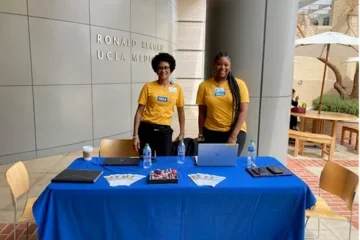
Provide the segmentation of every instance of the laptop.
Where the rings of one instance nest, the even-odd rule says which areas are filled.
[[[102,173],[102,171],[100,170],[88,170],[70,169],[66,169],[61,172],[55,177],[50,181],[53,183],[95,183]]]
[[[138,166],[139,164],[140,158],[138,157],[106,157],[102,165],[105,166]]]
[[[238,144],[207,144],[203,143],[205,144],[199,144],[198,147],[198,155],[195,159],[195,164],[198,166],[235,166],[236,164],[238,149]]]

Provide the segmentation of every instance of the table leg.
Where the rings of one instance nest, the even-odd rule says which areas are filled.
[[[332,130],[332,136],[333,138],[332,143],[330,147],[329,155],[329,159],[330,161],[333,160],[334,152],[335,154],[336,142],[336,135],[337,121],[335,120],[333,121]]]
[[[313,133],[318,134],[323,134],[324,130],[324,120],[320,119],[313,120],[316,122],[313,123],[315,127],[315,130],[313,126]],[[319,145],[315,144],[316,147]],[[322,148],[321,144],[320,147]]]
[[[315,119],[313,119],[312,122],[312,133],[316,133],[317,129],[317,125],[318,121]]]
[[[301,132],[305,132],[306,120],[304,117],[301,117],[300,120],[300,130]],[[300,141],[299,139],[299,151],[302,152],[304,151],[304,141]]]
[[[324,129],[325,121],[323,120],[319,120],[320,122],[320,132],[318,133],[323,134],[324,133]]]
[[[324,120],[320,119],[315,119],[313,120],[312,129],[312,133],[318,134],[322,134],[324,129]]]
[[[300,120],[300,130],[301,132],[305,132],[305,118],[301,117]]]
[[[346,129],[342,128],[341,139],[340,144],[343,145],[344,143],[345,134],[345,130]]]
[[[352,142],[352,131],[350,131],[349,138],[349,143],[351,146]]]

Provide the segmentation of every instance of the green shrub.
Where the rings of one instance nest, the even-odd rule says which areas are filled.
[[[359,116],[359,101],[356,99],[344,99],[339,96],[333,95],[324,95],[323,97],[323,101],[321,110],[323,111],[334,112],[344,113],[352,115]],[[313,100],[313,106],[317,111],[318,107],[320,98],[318,98]]]

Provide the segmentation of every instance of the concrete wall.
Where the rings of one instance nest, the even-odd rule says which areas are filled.
[[[247,118],[248,128],[247,144],[251,138],[258,144],[258,154],[264,156],[272,156],[283,162],[286,162],[288,136],[289,116],[293,70],[294,46],[296,28],[298,1],[260,0],[255,1],[241,0],[209,0],[206,7],[205,68],[205,79],[213,75],[213,57],[220,51],[228,53],[232,59],[232,71],[235,76],[244,80],[247,84],[250,95],[249,113]]]
[[[144,83],[156,79],[150,63],[152,57],[160,51],[172,53],[176,46],[175,26],[177,7],[177,1],[173,0],[18,0],[2,0],[0,4],[0,137],[0,163],[49,155],[80,149],[84,145],[98,145],[101,138],[122,138],[131,136],[133,114],[136,110],[138,94]]]
[[[206,2],[205,0],[181,0],[178,5],[178,27],[177,36],[179,49],[177,53],[177,60],[182,64],[176,72],[177,80],[185,89],[186,101],[186,105],[195,105],[195,99],[198,86],[204,77],[203,70],[200,66],[204,65],[204,49]],[[300,101],[306,103],[309,107],[312,103],[312,100],[319,96],[320,92],[323,70],[323,63],[311,57],[294,57],[298,63],[294,64],[293,82],[292,85],[297,91],[300,97]],[[347,14],[343,14],[355,0],[348,1],[342,0],[334,0],[333,13],[331,17],[333,26],[307,26],[304,30],[307,35],[311,35],[329,31],[333,28],[337,31],[345,32],[348,26],[346,20]],[[338,58],[336,59],[329,59],[339,67],[344,75],[344,84],[347,88],[347,92],[351,93],[353,80],[356,65],[354,63],[342,64],[348,58]],[[335,77],[331,70],[328,70],[325,86],[325,92],[328,94],[337,94],[333,87],[335,81]],[[358,27],[358,16],[349,16],[350,26]],[[246,25],[250,28],[253,25]],[[352,35],[350,30],[348,34]]]
[[[184,88],[185,103],[187,105],[195,105],[198,86],[204,79],[204,53],[205,31],[205,0],[180,0],[178,10],[177,38],[178,44],[178,48],[176,52],[176,58],[179,64],[176,73],[177,82]]]

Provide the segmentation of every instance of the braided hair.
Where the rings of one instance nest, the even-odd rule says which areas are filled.
[[[239,86],[235,78],[231,72],[232,71],[230,71],[227,76],[227,78],[230,89],[233,99],[233,108],[232,115],[233,119],[231,127],[231,131],[233,130],[235,126],[239,116],[241,108],[241,98],[240,93]],[[230,55],[229,57],[227,54],[227,53],[220,52],[219,54],[215,56],[214,64],[215,63],[222,57],[225,57],[229,59],[231,61]]]

